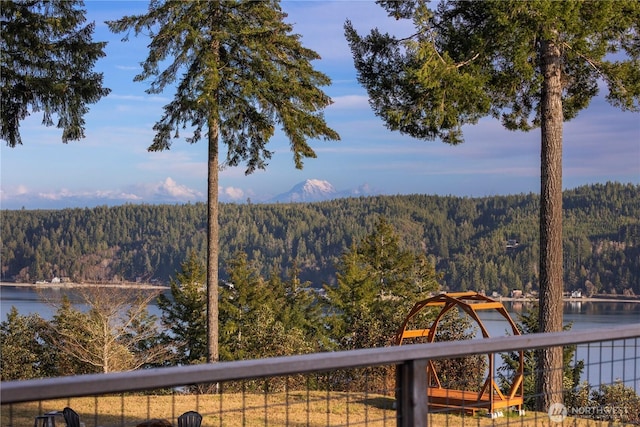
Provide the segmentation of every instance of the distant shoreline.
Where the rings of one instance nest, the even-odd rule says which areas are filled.
[[[169,286],[130,282],[108,283],[101,284],[99,283],[40,283],[36,284],[30,283],[4,282],[0,282],[0,287],[9,286],[17,287],[46,288],[71,289],[76,288],[99,287],[104,287],[128,289],[143,289],[170,290]],[[640,297],[615,297],[604,295],[600,296],[575,298],[569,297],[562,298],[564,302],[603,302],[640,303]],[[501,296],[499,297],[489,297],[492,299],[503,302],[520,302],[524,303],[536,301],[538,299],[523,297],[518,298]]]
[[[602,297],[595,296],[593,297],[582,297],[578,298],[572,297],[564,297],[563,300],[565,302],[606,302],[611,303],[611,302],[634,303],[640,303],[640,298],[631,299],[622,297],[618,298],[603,295]],[[523,297],[519,298],[507,297],[498,297],[494,298],[490,297],[498,301],[519,302],[524,302],[522,303],[538,301],[536,298],[527,298]]]
[[[75,283],[71,282],[61,283],[29,283],[7,282],[0,282],[0,287],[20,287],[43,288],[41,289],[50,288],[71,289],[76,288],[103,287],[129,289],[153,289],[170,290],[169,286],[156,285],[147,283],[124,282],[114,283]]]

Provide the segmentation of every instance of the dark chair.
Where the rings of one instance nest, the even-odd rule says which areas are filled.
[[[189,411],[184,413],[178,417],[178,427],[200,427],[202,420],[202,415],[195,411]]]
[[[65,407],[62,412],[63,415],[66,423],[67,427],[80,427],[80,422],[79,415],[72,409],[68,407]]]
[[[36,416],[35,418],[34,427],[55,427],[55,422],[54,415],[49,414],[45,414],[45,415]]]
[[[56,417],[62,418],[64,412],[60,411],[51,411],[44,414],[35,417],[34,427],[56,427]]]

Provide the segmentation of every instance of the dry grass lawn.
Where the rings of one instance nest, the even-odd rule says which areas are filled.
[[[177,417],[185,411],[196,410],[203,415],[202,427],[213,426],[229,427],[242,426],[307,426],[311,427],[332,426],[365,426],[376,427],[396,425],[396,412],[393,406],[394,399],[388,397],[355,393],[297,392],[258,394],[229,393],[220,395],[155,395],[145,396],[135,395],[80,398],[2,406],[1,427],[32,427],[36,415],[70,406],[79,413],[81,421],[88,427],[135,426],[143,421],[153,418],[165,418],[177,426]],[[513,415],[492,420],[484,416],[430,415],[429,426],[511,426],[534,427],[540,426],[557,427],[608,427],[615,424],[580,419],[568,418],[562,423],[551,422],[545,413],[529,413],[522,417]]]

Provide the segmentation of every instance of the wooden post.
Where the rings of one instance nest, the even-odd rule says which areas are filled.
[[[428,422],[427,381],[427,360],[410,360],[397,366],[397,395],[398,427],[427,427]]]

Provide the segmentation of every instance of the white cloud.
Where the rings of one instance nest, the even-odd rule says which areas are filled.
[[[233,187],[227,187],[223,189],[223,194],[232,200],[242,200],[245,194],[243,190],[239,188]]]
[[[14,191],[14,195],[18,196],[20,195],[24,195],[29,193],[29,191],[27,187],[23,185],[18,185],[15,192]]]
[[[129,201],[142,201],[141,197],[137,195],[116,190],[75,191],[64,189],[46,192],[40,192],[34,195],[24,193],[23,196],[33,196],[32,198],[49,201],[80,200]]]
[[[167,177],[164,182],[156,186],[154,193],[156,197],[166,198],[167,197],[177,200],[186,201],[194,201],[203,198],[203,194],[184,185],[180,185],[170,177]]]
[[[125,190],[120,189],[80,190],[66,188],[33,192],[29,191],[26,186],[20,185],[10,189],[3,188],[0,194],[0,198],[3,203],[3,208],[13,209],[23,206],[28,208],[43,207],[59,208],[64,207],[84,207],[105,204],[140,203],[169,203],[196,202],[206,200],[205,194],[178,183],[169,176],[164,181],[148,184],[137,184]]]
[[[328,108],[343,109],[369,109],[368,97],[361,95],[348,95],[344,96],[338,96],[332,98],[334,104]]]
[[[115,191],[96,191],[95,194],[91,195],[92,197],[100,199],[102,198],[107,199],[118,200],[122,200],[132,202],[142,201],[142,198],[136,194],[123,192],[117,190]]]
[[[11,201],[12,199],[19,198],[29,194],[29,191],[27,187],[23,185],[18,185],[14,187],[10,188],[4,187],[0,189],[0,201]]]

